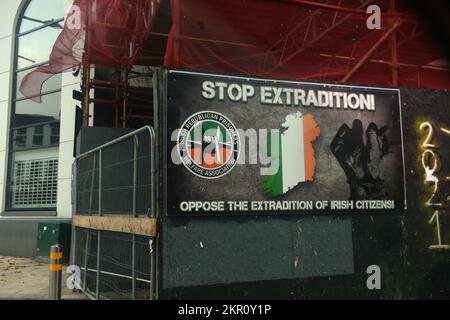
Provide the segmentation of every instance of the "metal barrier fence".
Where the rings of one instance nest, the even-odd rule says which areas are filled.
[[[152,127],[146,126],[76,157],[73,168],[73,189],[74,220],[71,262],[80,268],[80,278],[81,290],[92,299],[155,299],[156,266],[155,235],[143,230],[142,225],[157,218],[156,197],[156,176],[155,133]],[[77,224],[77,220],[84,220],[94,224],[90,225]]]

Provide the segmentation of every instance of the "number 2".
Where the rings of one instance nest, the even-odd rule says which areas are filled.
[[[433,138],[434,133],[433,126],[428,122],[423,122],[420,126],[420,130],[424,130],[428,128],[428,134],[425,139],[425,140],[422,145],[423,148],[435,148],[435,145],[431,143]]]

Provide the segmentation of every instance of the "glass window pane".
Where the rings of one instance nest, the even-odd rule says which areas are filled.
[[[44,94],[47,92],[59,89],[61,88],[62,80],[62,74],[56,74],[45,82],[44,83],[42,89],[42,93]],[[17,73],[17,82],[16,97],[14,98],[19,99],[24,98],[23,94],[19,91],[20,86],[23,79],[27,74],[33,71],[33,69],[24,71]]]
[[[59,129],[60,122],[55,122],[53,123],[47,123],[47,124],[38,126],[34,125],[30,125],[29,127],[17,129],[13,129],[11,135],[13,139],[12,144],[12,151],[20,151],[39,148],[57,147],[59,143],[59,132],[55,133],[52,129],[53,126],[57,126]]]
[[[40,148],[57,147],[59,143],[59,133],[55,134],[52,130],[52,126],[58,126],[59,128],[60,122],[56,122],[54,123],[48,123],[44,125],[40,126],[30,126],[26,128],[16,129],[12,129],[12,151],[20,151],[33,149]],[[42,132],[40,133],[40,129]]]
[[[39,147],[43,146],[44,140],[44,126],[35,126],[34,128],[33,143],[33,147]],[[49,126],[50,128],[50,125],[46,125]]]
[[[44,131],[43,130],[43,126],[36,126],[34,130],[36,136],[37,135],[42,135]]]
[[[48,60],[54,44],[58,36],[61,31],[62,30],[58,28],[46,27],[46,28],[24,35],[18,38],[18,48],[17,69],[21,69],[35,64],[44,62]]]
[[[19,34],[36,28],[41,26],[46,23],[53,20],[57,20],[64,17],[64,0],[32,0],[25,11],[22,20]],[[58,23],[62,26],[62,22]]]
[[[14,139],[14,143],[18,149],[26,148],[26,143],[27,129],[25,128],[23,129],[19,129],[14,131],[13,135]]]
[[[41,147],[43,144],[43,136],[41,135],[34,135],[33,140],[33,146],[36,147]]]
[[[60,127],[59,122],[57,123],[53,123],[51,126],[51,139],[50,144],[55,145],[59,143],[60,133]]]
[[[42,103],[37,103],[27,99],[14,102],[11,123],[10,143],[11,147],[8,165],[7,210],[26,209],[54,209],[56,205],[57,194],[58,150],[60,127],[60,115],[61,93],[44,94],[61,88],[62,74],[57,74],[45,82],[42,89]],[[22,34],[37,28],[41,29],[17,37],[16,51],[18,55],[15,70],[19,70],[37,64],[41,64],[48,61],[54,44],[63,27],[63,21],[59,21],[64,17],[65,0],[31,0],[23,15],[17,34]],[[23,95],[18,91],[22,80],[32,69],[16,73],[16,89],[14,99],[24,99]],[[45,28],[41,26],[51,24]]]
[[[35,148],[44,148],[59,145],[60,111],[61,93],[56,93],[42,96],[43,104],[39,104],[30,100],[19,101],[15,103],[15,113],[13,117],[13,127],[11,135],[12,139],[12,151],[17,151]]]
[[[12,125],[12,127],[16,128],[33,126],[37,124],[47,123],[52,122],[59,122],[60,118],[60,114],[61,92],[50,94],[42,96],[42,103],[40,104],[35,102],[31,100],[25,100],[19,101],[15,103],[15,113]]]

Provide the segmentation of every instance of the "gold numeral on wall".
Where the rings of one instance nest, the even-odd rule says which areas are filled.
[[[429,246],[430,251],[431,250],[450,250],[450,245],[442,244],[441,231],[440,217],[440,213],[437,209],[429,221],[429,224],[433,224],[433,222],[436,226],[436,232],[438,243],[437,245],[433,245]]]
[[[426,135],[424,140],[421,145],[422,149],[425,149],[422,154],[421,160],[422,166],[425,172],[424,179],[424,184],[427,185],[431,184],[433,188],[431,196],[425,203],[426,207],[442,208],[443,204],[439,202],[433,202],[434,198],[439,191],[440,183],[437,173],[441,170],[441,160],[438,148],[432,142],[434,135],[434,126],[429,122],[422,122],[419,127],[421,131],[425,131]],[[450,245],[445,244],[443,243],[441,234],[442,228],[440,217],[441,212],[437,209],[427,223],[431,225],[435,225],[435,232],[437,239],[437,244],[428,246],[430,250],[450,250]],[[450,136],[450,130],[442,127],[439,130],[446,135]],[[445,177],[446,181],[450,180],[450,177]],[[450,195],[449,197],[445,200],[450,200]]]
[[[425,139],[422,145],[423,148],[435,148],[435,145],[431,143],[433,138],[434,133],[433,126],[428,122],[423,122],[420,126],[420,130],[423,130],[428,129],[428,134]]]

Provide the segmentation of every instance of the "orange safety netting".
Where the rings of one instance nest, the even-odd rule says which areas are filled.
[[[41,92],[44,82],[56,74],[77,66],[85,62],[102,66],[125,67],[132,66],[141,53],[143,43],[147,36],[161,0],[75,0],[65,22],[64,27],[53,47],[48,64],[39,67],[25,76],[20,86],[20,91],[24,96],[41,103]]]

